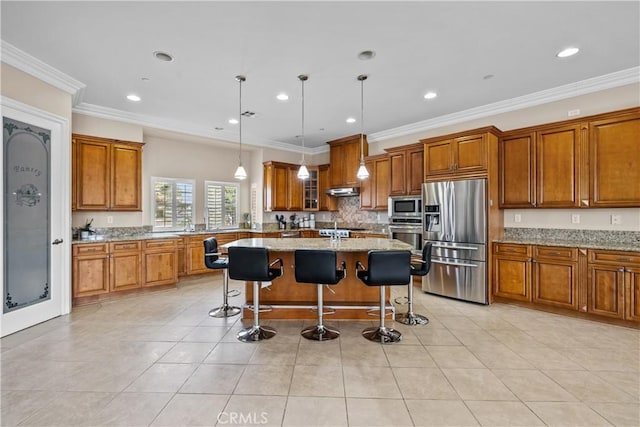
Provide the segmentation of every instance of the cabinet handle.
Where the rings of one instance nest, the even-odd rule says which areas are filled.
[[[631,258],[620,257],[615,259],[618,261],[626,262],[630,262],[632,261]]]
[[[618,271],[622,273],[626,272],[625,271],[625,268],[620,268]]]
[[[583,199],[582,201],[581,199],[581,204],[584,206],[589,206],[589,200],[585,199]]]
[[[534,207],[536,207],[537,203],[536,205],[536,202],[532,202],[531,205]]]
[[[531,261],[532,263],[536,263],[538,262],[534,259],[532,259]]]
[[[553,255],[558,256],[561,254],[558,252],[557,252],[553,251],[555,252],[549,252],[549,255]]]

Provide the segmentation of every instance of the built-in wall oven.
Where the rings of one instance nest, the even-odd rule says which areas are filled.
[[[389,229],[389,237],[393,239],[397,239],[412,245],[414,253],[421,253],[423,245],[422,208],[422,198],[419,196],[391,196],[388,201]]]

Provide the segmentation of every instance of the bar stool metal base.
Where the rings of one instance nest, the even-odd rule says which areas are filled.
[[[263,340],[269,339],[276,335],[276,330],[270,327],[266,326],[252,326],[241,330],[237,335],[237,340],[244,342],[255,342]]]
[[[236,306],[231,306],[227,304],[224,304],[216,308],[209,311],[209,316],[217,318],[231,317],[237,315],[241,312],[241,308]]]
[[[314,325],[303,329],[300,334],[305,338],[310,340],[321,341],[333,340],[339,337],[340,333],[338,330],[325,326],[318,325]]]
[[[402,335],[399,331],[392,329],[384,327],[371,327],[364,330],[363,329],[362,336],[368,340],[384,344],[395,343],[401,341]]]
[[[399,314],[396,318],[397,322],[407,325],[425,325],[429,323],[429,319],[425,316],[417,314],[410,312]]]

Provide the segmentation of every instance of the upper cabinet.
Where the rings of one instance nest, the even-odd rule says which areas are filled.
[[[453,178],[460,178],[485,177],[488,172],[490,154],[489,150],[491,139],[496,139],[499,132],[496,128],[490,127],[451,135],[421,140],[424,145],[424,180],[429,181]]]
[[[499,158],[500,208],[525,208],[626,207],[640,206],[640,186],[632,184],[640,181],[640,108],[627,110],[570,121],[521,129],[504,133],[499,142]]]
[[[142,143],[128,142],[82,135],[73,135],[72,142],[72,206],[75,210],[96,211],[141,211],[141,193]],[[75,198],[75,207],[73,202]]]
[[[329,175],[329,165],[309,166],[310,178],[303,181],[297,177],[299,165],[272,161],[264,162],[264,179],[263,186],[264,212],[283,211],[300,211],[335,210],[335,202],[327,199],[332,198],[324,193],[328,183]]]
[[[386,153],[381,155],[371,156],[365,159],[365,165],[370,174],[369,177],[361,182],[360,207],[366,210],[387,210],[388,206],[388,201],[390,177],[390,160]]]
[[[335,197],[326,194],[326,190],[330,188],[331,169],[329,164],[318,165],[318,181],[319,203],[319,211],[337,211],[337,201]]]
[[[330,187],[333,188],[359,186],[360,182],[356,176],[359,165],[360,157],[361,139],[360,134],[355,135],[328,142],[330,145],[330,162],[331,166],[330,173]],[[363,156],[368,156],[368,143],[365,135],[362,145]]]
[[[581,131],[583,125],[573,124],[521,131],[505,133],[499,141],[500,185],[500,207],[505,208],[528,207],[578,207],[580,202],[580,177],[582,153]]]
[[[389,195],[420,195],[424,176],[424,145],[421,143],[411,145],[387,149],[390,166],[390,188]]]

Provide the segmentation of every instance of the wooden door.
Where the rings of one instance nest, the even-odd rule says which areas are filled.
[[[336,204],[337,206],[336,198],[325,193],[326,190],[330,188],[330,179],[331,169],[330,165],[327,164],[318,166],[319,200],[319,211],[332,211],[336,210]]]
[[[576,310],[578,309],[577,292],[577,263],[562,260],[542,259],[534,259],[532,271],[533,293],[533,302],[548,305]]]
[[[275,211],[280,211],[287,210],[288,198],[288,166],[289,165],[269,162],[264,165],[264,186],[263,190],[264,200],[264,208],[266,212]]]
[[[187,239],[183,237],[184,238],[177,239],[177,256],[178,276],[183,276],[187,274],[187,261],[186,256],[187,252],[186,247],[186,243]]]
[[[77,244],[73,246],[73,267],[72,276],[73,298],[109,293],[109,261],[108,246],[105,242],[101,244]]]
[[[140,287],[141,283],[140,279],[141,261],[141,254],[139,253],[124,253],[111,255],[110,262],[110,284],[109,288],[110,292],[132,289]]]
[[[455,173],[482,172],[487,170],[487,145],[485,135],[473,135],[471,136],[455,138],[455,146],[453,150],[454,156],[454,166]]]
[[[345,185],[344,180],[344,168],[345,146],[342,144],[331,144],[330,149],[330,162],[331,166],[330,173],[330,186],[327,188],[333,188],[340,187]]]
[[[389,153],[390,175],[390,188],[389,195],[406,195],[407,193],[406,152],[402,151]]]
[[[425,168],[424,166],[425,179],[435,175],[451,174],[454,161],[453,144],[453,140],[446,140],[437,142],[425,143],[424,151]]]
[[[304,207],[304,182],[297,177],[298,167],[291,167],[293,166],[287,168],[287,210],[298,211],[302,211]]]
[[[588,264],[587,310],[589,312],[594,314],[617,318],[623,318],[625,314],[624,311],[624,295],[625,269],[621,266],[617,266],[593,264]]]
[[[506,135],[499,140],[499,208],[517,208],[522,207],[526,208],[535,206],[535,152],[534,148],[535,138],[535,133],[531,133]]]
[[[344,185],[349,186],[357,186],[361,183],[357,176],[357,172],[359,167],[361,154],[360,153],[360,138],[356,138],[358,139],[344,145],[343,158],[343,177]],[[364,155],[368,152],[365,148],[366,140],[362,142]]]
[[[375,201],[375,187],[373,182],[375,177],[374,171],[375,165],[374,161],[371,159],[365,159],[365,165],[370,174],[369,178],[361,181],[360,188],[360,205],[361,209],[373,209]]]
[[[171,252],[160,252],[144,253],[144,281],[143,286],[155,286],[167,284],[174,284],[177,280],[177,254],[176,250]]]
[[[494,259],[493,282],[494,290],[494,295],[515,300],[531,302],[531,263],[529,258],[516,257],[496,256]]]
[[[387,210],[388,206],[389,189],[390,181],[390,162],[387,156],[383,154],[383,157],[376,159],[374,163],[374,171],[372,171],[373,183],[375,190],[373,208],[376,210]]]
[[[590,207],[623,207],[640,206],[640,142],[640,112],[607,119],[590,122],[590,135],[589,144],[590,156],[589,160],[590,170],[589,176],[590,194]]]
[[[406,159],[406,167],[407,169],[405,173],[408,179],[407,188],[407,194],[414,195],[421,195],[424,178],[424,149],[422,145],[418,148],[416,148],[407,150]]]
[[[111,148],[111,189],[110,206],[111,210],[128,211],[137,211],[141,210],[141,176],[142,154],[142,147],[138,146],[122,144],[113,144]]]
[[[209,237],[208,235],[204,235],[195,237],[197,236],[190,237],[186,248],[187,254],[186,253],[187,263],[187,275],[206,273],[213,271],[206,267],[204,260],[204,249],[203,240]]]
[[[91,210],[95,211],[108,210],[110,203],[110,184],[111,180],[110,175],[111,156],[110,143],[90,140],[77,139],[76,140],[77,159],[76,176],[76,210]]]
[[[580,167],[581,152],[580,151],[581,143],[580,139],[581,131],[579,124],[566,126],[538,131],[536,135],[536,207],[579,207],[579,197]]]
[[[640,266],[635,267],[627,267],[625,270],[625,310],[626,308],[625,319],[640,322]]]
[[[72,138],[71,151],[72,149],[71,172],[71,182],[72,186],[71,190],[72,206],[72,211],[75,211],[77,206],[77,185],[76,181],[77,177],[77,173],[76,169],[77,165],[77,149],[76,138]]]

